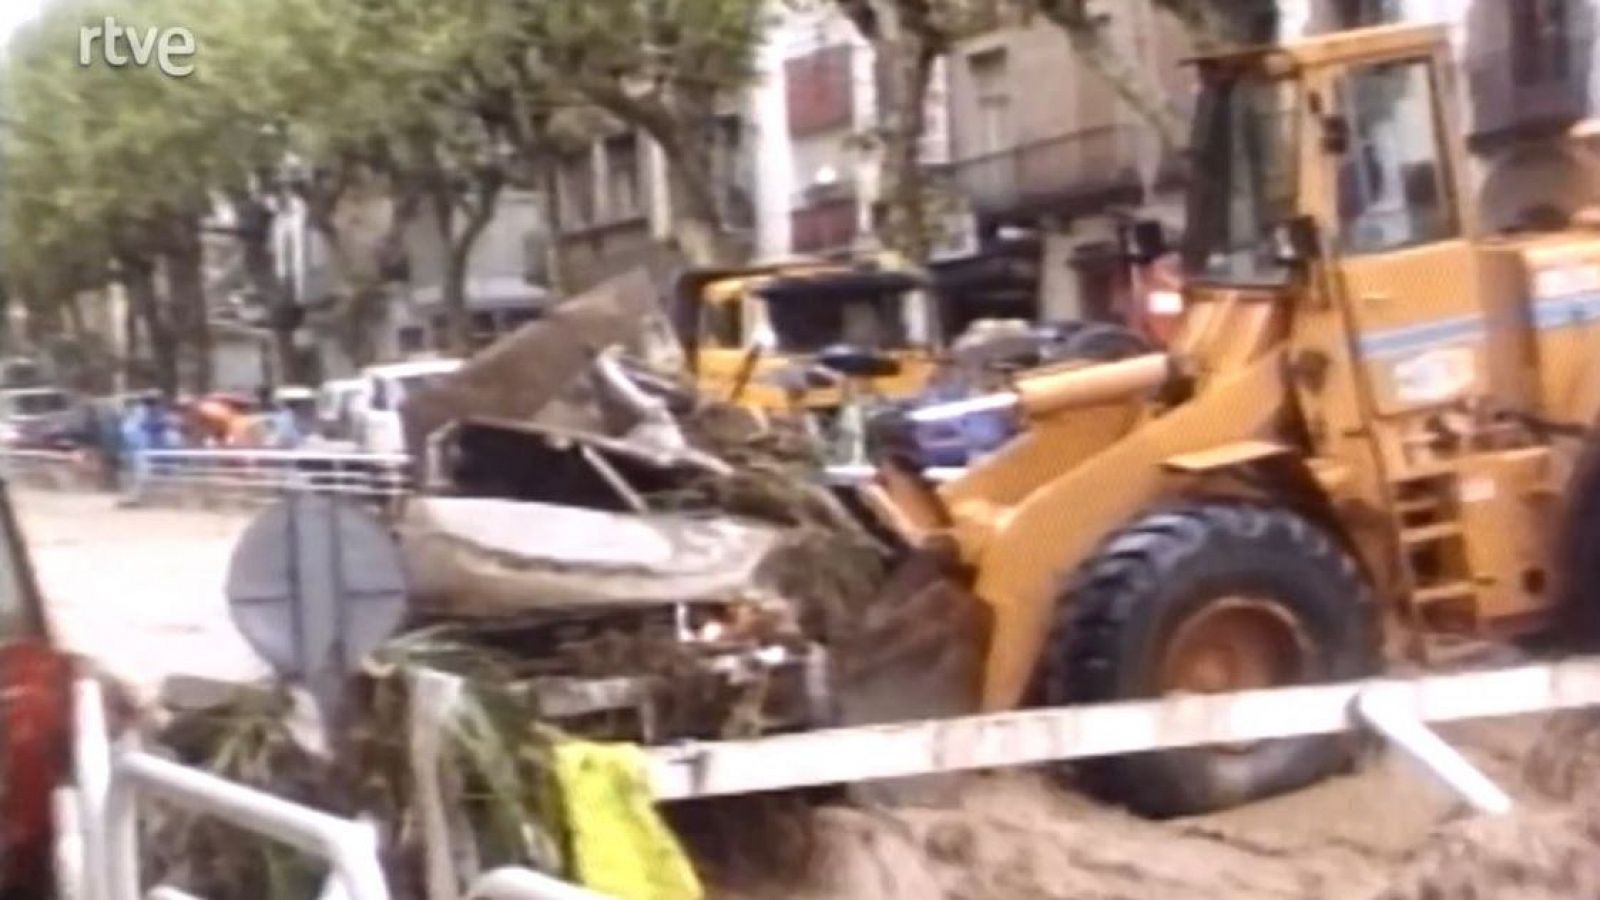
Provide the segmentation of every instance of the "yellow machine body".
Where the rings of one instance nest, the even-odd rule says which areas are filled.
[[[827,275],[845,271],[837,265],[798,263],[727,273],[702,285],[693,301],[696,308],[693,364],[700,393],[769,413],[836,408],[844,399],[841,387],[809,385],[803,392],[791,392],[774,383],[773,375],[807,362],[811,354],[795,352],[776,346],[762,346],[761,336],[773,334],[772,316],[760,290],[777,279]],[[898,373],[886,377],[866,379],[865,389],[890,399],[907,398],[925,390],[936,372],[937,360],[931,347],[909,345],[872,348],[898,363]]]
[[[1006,709],[1022,702],[1044,649],[1065,581],[1118,529],[1161,506],[1192,499],[1239,498],[1290,507],[1342,539],[1381,601],[1387,650],[1427,655],[1450,641],[1522,634],[1548,624],[1559,595],[1551,546],[1574,457],[1600,405],[1600,231],[1482,236],[1463,184],[1465,157],[1454,115],[1453,63],[1442,28],[1394,25],[1199,61],[1204,119],[1207,91],[1260,89],[1272,95],[1271,134],[1285,154],[1267,179],[1235,180],[1223,203],[1195,194],[1190,216],[1215,208],[1233,230],[1241,214],[1238,197],[1276,202],[1283,217],[1259,234],[1263,247],[1206,249],[1207,222],[1190,222],[1183,321],[1166,353],[1094,366],[1027,373],[1015,387],[1024,433],[957,479],[938,486],[885,469],[867,499],[909,542],[952,541],[972,573],[974,592],[993,612],[981,693],[984,709]],[[1206,177],[1207,125],[1196,130],[1197,179]],[[1374,162],[1386,140],[1401,149],[1393,172]]]

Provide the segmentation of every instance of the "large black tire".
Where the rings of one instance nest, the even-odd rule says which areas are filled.
[[[1195,692],[1350,679],[1368,675],[1374,660],[1371,594],[1351,557],[1323,530],[1290,511],[1220,501],[1188,505],[1149,515],[1112,537],[1065,587],[1041,687],[1050,704],[1092,703],[1151,697],[1186,689]],[[1164,817],[1213,811],[1304,786],[1340,768],[1350,760],[1350,740],[1341,736],[1316,736],[1221,748],[1198,748],[1089,760],[1078,767],[1079,783],[1091,792],[1148,816]],[[1218,629],[1209,645],[1205,628]],[[1206,684],[1212,672],[1227,673]]]

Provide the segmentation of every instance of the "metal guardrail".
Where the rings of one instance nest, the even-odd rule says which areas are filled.
[[[682,744],[647,749],[649,775],[655,797],[668,801],[969,770],[1045,763],[1103,756],[1334,733],[1359,728],[1373,731],[1417,761],[1477,811],[1496,815],[1511,809],[1510,797],[1425,724],[1585,707],[1600,703],[1600,657],[1580,657],[1561,661],[1478,671],[1051,708],[795,733],[755,739]]]
[[[269,501],[290,491],[334,494],[382,502],[397,499],[411,489],[410,460],[406,455],[296,450],[172,450],[146,451],[133,467],[129,495],[140,500],[183,499],[253,502]]]
[[[328,860],[347,900],[387,900],[390,896],[377,855],[377,833],[371,824],[342,819],[146,753],[122,752],[113,767],[113,778],[106,802],[108,900],[140,900],[138,800],[149,797],[208,814],[257,835],[267,837]]]
[[[320,896],[340,900],[388,900],[391,895],[379,862],[377,830],[369,823],[341,818],[136,749],[111,746],[100,684],[91,679],[81,679],[74,688],[74,767],[77,786],[58,791],[56,801],[61,829],[56,853],[62,900],[139,900],[141,894],[139,810],[141,800],[151,799],[223,820],[248,833],[280,842],[330,862],[332,876]],[[490,871],[477,878],[464,895],[470,900],[607,900],[605,896],[528,869],[508,867]],[[143,895],[151,900],[202,900],[177,888],[158,884]],[[433,891],[429,900],[461,900],[454,892]]]

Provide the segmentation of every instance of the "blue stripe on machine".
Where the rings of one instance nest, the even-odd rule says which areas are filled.
[[[1533,328],[1540,330],[1582,324],[1600,319],[1600,291],[1591,291],[1537,301],[1533,306],[1532,317]]]
[[[1363,335],[1359,342],[1359,348],[1364,358],[1402,355],[1441,345],[1481,339],[1485,336],[1485,324],[1482,315],[1470,315]]]
[[[1470,315],[1373,333],[1365,336],[1358,342],[1362,355],[1369,358],[1405,355],[1437,346],[1482,339],[1486,332],[1484,318],[1478,315]],[[1538,300],[1532,306],[1532,327],[1538,331],[1578,325],[1600,320],[1600,290]]]

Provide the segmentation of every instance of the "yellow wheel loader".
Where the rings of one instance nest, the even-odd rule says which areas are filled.
[[[1600,454],[1590,433],[1600,407],[1600,229],[1484,234],[1467,190],[1451,54],[1443,28],[1394,25],[1199,59],[1200,92],[1192,148],[1195,176],[1182,240],[1184,316],[1166,352],[1031,371],[1007,392],[923,409],[913,417],[936,422],[994,409],[1014,409],[1023,432],[954,480],[935,485],[901,455],[884,452],[863,500],[908,547],[927,587],[863,616],[848,677],[921,666],[898,687],[924,693],[938,677],[960,679],[963,659],[981,660],[968,686],[978,711],[1218,692],[1359,678],[1400,657],[1440,665],[1478,647],[1576,622],[1561,634],[1592,635],[1600,602]],[[1091,760],[1079,769],[1087,785],[1148,815],[1187,815],[1306,785],[1346,761],[1348,738],[1318,736]],[[858,718],[881,717],[897,698],[894,679],[879,679]]]
[[[894,400],[921,393],[932,377],[936,364],[929,349],[910,340],[905,299],[921,282],[910,274],[876,268],[798,262],[756,268],[694,271],[680,280],[675,299],[679,324],[698,387],[706,396],[771,413],[832,410],[844,403],[853,388]],[[845,347],[880,358],[858,375],[832,372],[818,361],[827,350]]]

